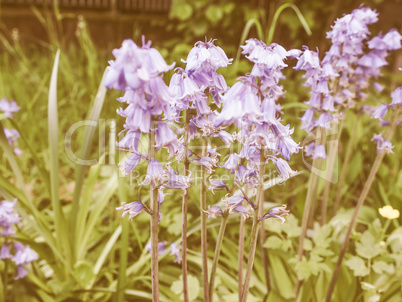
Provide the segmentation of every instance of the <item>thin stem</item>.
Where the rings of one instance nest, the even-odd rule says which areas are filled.
[[[188,196],[188,190],[183,192],[182,207],[182,267],[183,289],[183,296],[185,302],[189,301],[188,290],[187,265],[187,218]],[[188,176],[189,172],[189,160],[188,156],[189,134],[190,109],[186,109],[186,114],[184,138],[184,148],[185,152],[184,161],[184,176]]]
[[[207,207],[206,202],[206,191],[207,187],[206,180],[207,182],[206,175],[206,168],[202,166],[201,169],[200,207],[201,223],[201,243],[202,265],[202,270],[204,293],[204,301],[209,302],[209,298],[208,275],[208,269],[207,246],[207,230],[206,223],[207,217],[205,212],[204,214],[204,210],[206,211]],[[206,156],[207,152],[207,139],[205,136],[203,139],[202,152],[202,156]]]
[[[364,187],[359,198],[352,217],[351,221],[347,230],[345,238],[341,248],[337,262],[335,266],[331,281],[328,289],[326,298],[326,302],[330,302],[336,283],[340,268],[350,240],[351,234],[355,226],[359,212],[364,203],[375,177],[386,152],[382,152],[377,154],[369,175]],[[386,140],[390,140],[392,136],[396,126],[395,120],[398,116],[400,109],[394,111],[393,118],[392,116],[391,123],[392,127],[389,128],[385,137]]]
[[[223,240],[228,218],[228,212],[226,211],[223,216],[222,219],[218,236],[215,248],[215,251],[210,275],[209,288],[210,302],[214,301],[213,300],[214,287],[214,283],[216,275],[216,271],[218,263],[222,245]]]
[[[238,285],[239,301],[240,301],[242,296],[243,280],[243,267],[244,251],[245,231],[245,224],[246,220],[241,218],[240,221],[239,240],[238,261]],[[248,186],[246,186],[245,191],[245,195],[248,195]],[[248,203],[245,201],[243,201],[242,205],[244,206]]]
[[[259,222],[259,217],[263,216],[262,215],[263,209],[262,201],[263,203],[263,181],[265,170],[265,157],[264,150],[260,148],[260,157],[259,178],[259,182],[257,190],[257,197],[256,199],[257,203],[257,207],[254,211],[253,224],[250,241],[250,248],[248,258],[246,273],[242,294],[241,302],[246,302],[250,285],[251,276],[253,267],[256,249],[256,246],[258,238]]]
[[[3,284],[3,288],[4,300],[2,301],[8,301],[8,269],[9,263],[8,259],[4,259],[4,271]]]
[[[341,135],[344,127],[344,121],[343,119],[340,125],[336,140],[333,140],[329,142],[329,150],[328,154],[326,179],[323,196],[323,199],[321,203],[321,225],[324,225],[326,223],[328,206],[328,202],[330,193],[331,185],[331,181],[328,181],[332,178],[332,174],[333,174],[336,156],[338,152],[337,144],[340,140]]]
[[[309,218],[316,192],[316,185],[318,182],[318,175],[315,173],[311,173],[310,176],[308,189],[307,193],[305,206],[303,214],[302,222],[302,226],[301,233],[299,241],[298,258],[298,262],[302,261],[304,242],[308,225]],[[297,277],[295,292],[296,300],[298,295],[300,287],[300,281]],[[312,166],[315,167],[318,160],[314,158]]]
[[[270,283],[269,273],[268,268],[269,264],[268,263],[268,256],[267,251],[264,247],[265,239],[266,239],[265,235],[264,220],[262,220],[261,223],[260,238],[261,250],[262,256],[262,260],[264,272],[265,280],[267,289],[267,293],[269,293],[271,288]]]
[[[333,208],[332,216],[335,216],[340,204],[343,186],[346,178],[347,170],[351,157],[353,149],[355,139],[357,131],[354,130],[356,129],[352,129],[351,137],[350,137],[347,149],[344,160],[342,166],[342,170],[341,174],[337,188],[336,195],[336,197]]]
[[[150,201],[152,213],[151,218],[150,224],[151,232],[151,267],[152,289],[152,302],[159,302],[159,283],[158,260],[158,232],[159,212],[158,195],[158,191],[155,185],[151,181],[150,188]],[[149,136],[149,151],[150,163],[155,157],[155,128],[153,124]]]

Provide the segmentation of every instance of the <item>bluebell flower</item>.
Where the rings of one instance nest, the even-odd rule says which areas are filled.
[[[209,183],[208,190],[212,192],[214,195],[214,190],[225,190],[229,192],[229,189],[224,181],[217,179],[215,179],[209,178]]]
[[[0,254],[0,259],[8,259],[12,257],[11,252],[10,254],[10,249],[8,245],[4,245],[1,247]]]
[[[126,174],[128,174],[132,172],[137,166],[141,161],[142,157],[142,156],[136,153],[132,153],[126,160],[124,163],[119,163],[119,168],[121,171],[125,171]]]
[[[17,199],[15,199],[12,201],[3,200],[0,204],[0,226],[1,230],[0,232],[0,236],[6,237],[11,236],[15,234],[14,225],[16,225],[21,219],[17,213],[14,210],[15,204],[16,206]]]
[[[174,243],[171,243],[170,247],[171,251],[170,254],[171,256],[175,256],[175,258],[174,262],[177,263],[181,263],[182,259],[180,251],[181,247],[182,246],[178,246]]]
[[[191,173],[187,176],[177,174],[179,173],[172,168],[171,167],[169,163],[168,163],[164,172],[163,179],[167,182],[162,185],[162,188],[173,189],[182,189],[185,193],[187,190],[191,185]]]
[[[218,206],[208,206],[208,210],[201,210],[205,213],[208,214],[208,218],[216,219],[218,216],[222,217],[223,215],[223,213],[220,207]]]
[[[21,109],[14,100],[9,101],[5,98],[1,98],[3,99],[0,99],[0,111],[7,117],[11,118],[13,117],[13,113],[17,112]]]
[[[372,141],[376,142],[377,144],[377,153],[382,153],[384,152],[389,153],[393,153],[392,149],[394,148],[394,147],[390,141],[384,139],[382,135],[383,134],[374,134]]]
[[[229,208],[229,214],[236,213],[241,215],[244,220],[248,218],[253,211],[253,209],[242,205],[236,205],[234,206]]]
[[[28,271],[24,266],[20,265],[17,268],[17,272],[18,272],[16,277],[14,279],[16,280],[24,278],[29,272]]]
[[[256,188],[258,184],[259,174],[257,173],[259,173],[258,169],[252,167],[248,168],[247,167],[243,165],[239,165],[236,171],[235,176],[235,181],[238,183],[242,183],[252,188]]]
[[[12,256],[12,259],[16,265],[26,265],[38,259],[38,254],[28,246],[24,245],[18,241],[14,243],[15,255]]]
[[[290,211],[288,210],[286,210],[287,205],[284,204],[283,206],[277,207],[272,208],[259,219],[260,221],[265,219],[272,218],[280,219],[282,222],[282,224],[286,222],[285,218],[282,216],[288,216]]]
[[[222,200],[227,208],[229,209],[229,211],[235,207],[239,205],[243,202],[244,198],[245,197],[241,195],[237,195],[227,196],[230,194],[227,194]]]
[[[206,168],[209,173],[212,173],[213,169],[213,168],[217,166],[217,160],[213,158],[206,156],[207,157],[202,157],[198,160],[197,160],[202,166]]]
[[[139,202],[135,201],[127,204],[123,202],[120,207],[117,207],[116,210],[119,211],[123,211],[122,217],[124,217],[127,215],[129,215],[129,220],[131,221],[132,219],[143,211],[144,207],[142,203],[143,202]]]
[[[120,49],[114,49],[113,54],[115,57],[115,61],[109,61],[110,66],[106,76],[105,83],[106,87],[118,90],[125,91],[128,86],[132,89],[137,89],[146,82],[162,73],[172,69],[174,64],[168,66],[160,54],[156,49],[150,48],[150,43],[144,44],[143,47],[139,47],[131,40],[124,40]]]
[[[289,165],[286,161],[280,158],[278,158],[274,160],[274,163],[281,177],[281,181],[284,181],[288,179],[297,173],[297,172],[292,170]]]
[[[138,151],[139,144],[141,139],[141,131],[137,129],[138,130],[134,130],[128,129],[127,133],[121,141],[116,143],[116,146],[122,148],[126,149],[128,151]]]
[[[402,86],[397,88],[391,93],[392,100],[391,105],[392,106],[399,106],[399,108],[402,104]]]
[[[157,142],[156,146],[156,150],[159,150],[162,146],[168,148],[169,152],[169,155],[168,160],[177,153],[181,144],[178,139],[176,134],[174,132],[167,124],[163,122],[159,122],[156,128],[156,142]]]
[[[148,164],[147,172],[145,180],[139,185],[145,185],[150,184],[153,186],[157,186],[160,181],[162,180],[163,174],[163,170],[162,166],[158,160],[156,159],[151,159]]]
[[[158,255],[160,255],[166,252],[166,247],[167,241],[165,240],[163,241],[158,242]],[[146,246],[145,245],[145,250],[149,253],[151,253],[151,242],[148,242]]]
[[[372,117],[378,119],[382,120],[386,114],[388,110],[388,105],[384,104],[383,104],[379,106],[372,115]]]
[[[226,161],[223,166],[220,166],[223,168],[230,171],[230,173],[234,173],[237,167],[239,160],[239,155],[235,153],[231,153],[233,154],[228,155],[228,159]]]

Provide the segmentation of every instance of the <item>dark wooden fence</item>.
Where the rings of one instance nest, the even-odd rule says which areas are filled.
[[[59,0],[55,2],[60,9],[77,10],[89,10],[108,11],[122,13],[167,13],[170,8],[172,0]],[[54,6],[54,0],[1,0],[1,5],[4,7],[8,7],[21,8],[25,6],[49,7],[50,8]]]

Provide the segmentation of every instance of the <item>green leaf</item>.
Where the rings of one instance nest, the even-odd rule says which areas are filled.
[[[191,275],[188,275],[188,287],[189,299],[190,301],[194,301],[198,296],[200,291],[200,287],[199,282],[197,278]],[[179,299],[183,300],[183,277],[184,276],[180,275],[180,280],[174,281],[171,287],[172,291],[177,294],[181,294]]]
[[[303,245],[304,250],[309,251],[311,251],[313,247],[312,242],[310,239],[306,238],[305,237],[304,243],[304,247]]]
[[[356,256],[352,256],[349,260],[345,262],[346,266],[350,268],[354,272],[354,276],[359,276],[363,277],[368,275],[370,272],[368,268],[366,267],[365,262],[361,258]]]
[[[326,224],[328,225],[323,225],[325,226],[315,228],[313,238],[315,245],[320,246],[327,246],[331,240],[331,236],[332,228],[330,224]]]
[[[395,270],[394,267],[394,265],[386,263],[387,262],[381,261],[374,261],[372,268],[377,274],[382,274],[385,272],[389,274],[393,274]]]
[[[281,223],[284,232],[286,233],[289,238],[300,237],[301,227],[298,226],[298,222],[297,218],[293,215],[289,215],[286,219],[286,223],[282,224]]]
[[[184,21],[188,19],[192,16],[193,10],[193,9],[191,5],[187,3],[177,3],[180,1],[175,1],[175,2],[172,6],[170,13],[170,17],[173,18],[177,18],[182,21]]]
[[[83,232],[83,227],[84,221],[87,217],[87,209],[88,209],[90,200],[88,198],[83,200],[84,204],[80,204],[80,200],[86,172],[88,164],[84,161],[88,159],[92,147],[95,134],[96,127],[88,126],[85,132],[84,140],[82,143],[80,158],[75,158],[76,167],[75,182],[72,205],[71,218],[70,216],[71,228],[71,238],[72,242],[77,241],[73,239],[78,239]],[[104,82],[107,71],[107,68],[103,74],[101,81],[90,112],[89,121],[98,124],[100,114],[103,107],[106,92],[106,88]],[[78,242],[73,248],[75,257],[76,255],[79,244]],[[84,212],[79,215],[81,208],[80,206],[83,206]]]
[[[308,279],[311,275],[317,275],[319,270],[319,268],[316,262],[310,261],[306,261],[305,257],[303,260],[297,263],[296,264],[296,269],[297,275],[300,280],[304,280]]]
[[[76,279],[80,284],[80,285],[84,287],[85,286],[92,280],[94,276],[93,265],[87,261],[78,261],[74,266],[74,274]]]
[[[57,77],[59,62],[60,50],[58,50],[55,57],[50,83],[48,99],[48,129],[49,151],[49,165],[50,173],[51,199],[54,215],[56,238],[56,242],[59,249],[64,250],[65,255],[69,255],[70,249],[69,240],[67,240],[69,232],[67,232],[65,221],[64,213],[63,213],[59,196],[59,158],[58,151],[59,153],[58,140],[58,131],[59,127],[57,101]]]
[[[274,235],[269,237],[268,237],[266,241],[263,246],[264,248],[273,249],[280,249],[282,246],[282,239]]]
[[[369,231],[365,231],[367,232],[364,232],[360,240],[360,243],[356,243],[356,252],[358,255],[367,259],[370,259],[375,257],[381,253],[381,248],[378,243],[377,245],[374,237]]]
[[[214,5],[212,5],[208,7],[205,13],[206,18],[212,23],[215,24],[221,20],[224,14],[222,8],[219,8],[221,7]]]
[[[195,21],[192,27],[191,28],[192,31],[195,36],[202,36],[206,34],[208,30],[208,22],[207,22],[203,20]]]

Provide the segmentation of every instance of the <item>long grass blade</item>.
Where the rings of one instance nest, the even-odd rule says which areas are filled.
[[[80,200],[81,192],[84,182],[85,177],[86,167],[83,163],[77,162],[77,168],[75,178],[75,186],[73,196],[70,224],[71,229],[72,241],[73,242],[74,238],[79,238],[78,235],[83,233],[83,219],[86,219],[86,213],[84,213],[80,216],[80,220],[78,222],[77,220],[80,207]],[[106,88],[104,82],[106,71],[105,71],[102,78],[101,82],[92,107],[90,115],[89,120],[97,123],[103,106],[106,92]],[[80,158],[83,159],[87,159],[90,153],[95,133],[96,127],[87,127],[85,134],[84,139],[82,146]],[[90,202],[90,199],[84,199],[84,202]],[[76,250],[74,254],[76,256]]]
[[[276,28],[277,22],[280,15],[286,8],[292,8],[293,10],[296,14],[298,18],[304,29],[309,36],[312,35],[311,29],[310,28],[302,13],[300,11],[296,5],[289,3],[285,3],[278,8],[275,13],[267,35],[266,42],[267,44],[271,44],[273,40],[274,33]]]
[[[71,248],[67,239],[65,238],[69,238],[69,233],[66,227],[65,219],[59,196],[59,177],[58,132],[58,121],[57,94],[57,77],[60,54],[60,50],[57,50],[55,58],[50,83],[48,101],[48,128],[49,150],[50,190],[51,201],[54,215],[55,222],[56,244],[60,251],[64,251],[67,258],[67,262],[70,263]]]
[[[97,222],[99,222],[99,218],[107,203],[115,192],[118,186],[117,173],[113,173],[109,179],[108,179],[106,184],[103,189],[99,194],[99,198],[97,200],[93,205],[93,207],[84,230],[83,229],[84,234],[81,242],[79,246],[77,247],[78,251],[77,258],[80,259],[84,257],[88,246],[88,242]]]
[[[128,219],[122,219],[122,232],[120,241],[120,245],[119,252],[120,250],[119,265],[116,293],[115,300],[117,302],[123,302],[125,297],[124,295],[127,281],[126,274],[126,270],[128,263],[129,236],[129,223]],[[118,189],[118,193],[119,201],[127,201],[127,192],[125,184],[125,178],[119,177],[118,181],[119,183]],[[137,238],[140,236],[136,235],[138,243],[142,242]],[[136,233],[133,234],[139,233],[134,227]],[[118,153],[115,154],[116,160]],[[142,248],[141,244],[138,245]]]

